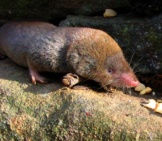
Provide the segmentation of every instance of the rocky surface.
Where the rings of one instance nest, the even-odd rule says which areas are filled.
[[[162,63],[161,65],[162,59],[161,54],[162,50],[161,46],[162,42],[162,31],[161,33],[162,27],[162,14],[158,15],[151,18],[143,18],[135,17],[135,15],[128,13],[130,14],[120,14],[116,17],[106,19],[106,18],[99,16],[90,17],[84,16],[68,16],[65,20],[60,23],[60,26],[71,26],[90,27],[100,29],[105,31],[109,34],[116,40],[123,50],[125,55],[127,58],[128,62],[131,62],[132,67],[137,71],[143,73],[153,73],[157,72],[161,73],[162,71]]]
[[[150,94],[142,96],[129,89],[124,94],[122,91],[113,89],[112,92],[106,92],[102,90],[100,86],[93,83],[87,82],[83,86],[84,90],[78,89],[69,89],[64,87],[61,82],[62,75],[48,75],[53,80],[48,84],[41,84],[33,85],[30,80],[28,70],[18,66],[8,59],[0,60],[0,140],[3,141],[25,141],[38,141],[42,140],[47,141],[60,140],[58,141],[89,140],[97,141],[102,140],[111,140],[122,141],[129,140],[133,141],[143,140],[158,141],[162,140],[162,115],[156,113],[141,106],[140,102],[145,99],[154,98],[158,98]],[[162,85],[161,81],[162,65],[161,66],[162,58],[161,56],[162,50],[161,46],[162,42],[161,24],[162,25],[162,14],[152,16],[152,15],[161,10],[157,5],[157,1],[151,2],[152,8],[139,1],[130,0],[132,8],[139,14],[144,13],[153,17],[148,17],[142,18],[126,12],[129,8],[129,4],[127,0],[103,0],[99,1],[89,0],[80,0],[76,1],[72,0],[40,0],[42,1],[34,0],[30,1],[24,0],[17,0],[13,1],[7,0],[0,0],[0,25],[9,20],[27,20],[31,19],[36,20],[43,20],[51,22],[60,26],[77,26],[97,28],[105,31],[111,35],[119,44],[122,48],[127,59],[131,64],[135,70],[144,74],[149,73],[160,73],[157,75],[153,76],[154,82],[148,74],[147,80],[150,80],[155,84],[156,79]],[[118,15],[115,17],[107,19],[103,17],[103,13],[106,8],[111,8],[117,11]],[[142,10],[137,7],[144,7]]]
[[[133,12],[142,17],[142,16],[146,16],[150,17],[160,12],[161,10],[162,12],[162,0],[142,0],[144,1],[138,0],[129,0],[130,5]]]
[[[0,17],[4,19],[11,19],[9,20],[18,19],[34,19],[51,20],[55,22],[66,17],[68,14],[83,15],[95,15],[101,13],[107,8],[114,8],[116,9],[126,7],[128,6],[128,1],[126,0],[121,0],[123,1],[117,0],[102,0],[98,1],[90,0],[53,0],[40,0],[42,1],[36,0],[29,1],[27,0],[17,0],[13,1],[7,0],[1,0],[0,3]]]
[[[83,90],[68,89],[62,86],[61,81],[61,77],[59,78],[54,77],[52,82],[48,84],[40,84],[34,85],[30,83],[29,75],[27,69],[18,66],[8,59],[0,61],[0,109],[1,112],[0,117],[0,140],[4,141],[8,140],[13,141],[17,140],[22,141],[26,140],[29,141],[33,140],[36,141],[45,140],[49,141],[58,140],[62,141],[85,140],[93,140],[97,141],[102,140],[118,140],[122,141],[127,140],[135,141],[140,140],[152,140],[157,141],[162,139],[162,116],[151,111],[141,106],[140,103],[142,99],[150,98],[149,95],[143,97],[136,93],[129,94],[116,90],[111,91],[113,92],[98,91],[100,87],[95,90],[91,89]]]
[[[142,18],[131,13],[126,13],[126,12],[130,5],[133,7],[140,9],[138,6],[145,6],[146,11],[153,11],[156,10],[160,11],[159,5],[161,4],[161,1],[157,2],[156,0],[154,4],[154,2],[150,0],[149,3],[143,2],[138,1],[136,2],[132,0],[127,1],[127,0],[122,1],[116,0],[110,0],[94,1],[90,0],[82,1],[84,0],[75,1],[71,0],[67,1],[63,0],[59,1],[58,0],[54,1],[47,0],[39,1],[35,0],[31,1],[23,0],[17,0],[13,2],[7,0],[0,0],[0,15],[1,19],[0,21],[0,25],[5,22],[9,20],[16,20],[14,19],[27,20],[31,19],[38,20],[47,20],[55,24],[59,24],[61,26],[77,26],[97,28],[105,31],[111,35],[119,44],[121,46],[128,61],[130,61],[133,68],[135,68],[135,71],[146,74],[151,73],[162,73],[162,67],[161,63],[162,59],[161,54],[162,51],[161,46],[161,41],[162,35],[161,30],[162,14],[157,15],[150,17],[144,17]],[[103,17],[104,10],[107,8],[111,8],[117,10],[118,15],[115,17],[107,19]],[[66,15],[73,14],[70,16]],[[149,10],[146,9],[150,8]]]

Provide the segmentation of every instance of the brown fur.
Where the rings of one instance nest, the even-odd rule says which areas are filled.
[[[106,33],[100,30],[88,28],[57,27],[47,23],[37,22],[14,22],[4,25],[0,30],[0,52],[6,55],[18,64],[29,68],[31,72],[40,72],[45,71],[49,72],[66,73],[74,73],[86,79],[91,79],[100,83],[102,86],[109,85],[124,87],[129,87],[134,86],[133,83],[138,81],[132,70],[126,61],[124,57],[121,49],[115,41]],[[127,76],[123,79],[124,74],[128,74],[128,78]],[[112,70],[114,72],[108,72]]]

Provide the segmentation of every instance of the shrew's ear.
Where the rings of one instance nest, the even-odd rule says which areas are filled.
[[[90,75],[91,75],[92,70],[95,70],[96,68],[96,60],[93,58],[89,56],[81,56],[83,57],[79,60],[78,65],[76,70],[78,74],[84,77],[86,77]]]
[[[76,50],[74,51],[72,52],[74,53],[70,53],[68,57],[68,62],[70,62],[70,65],[73,69],[74,70],[76,71],[74,72],[81,76],[84,77],[90,77],[88,76],[92,73],[90,72],[96,68],[96,60],[89,55],[85,54],[81,54]]]

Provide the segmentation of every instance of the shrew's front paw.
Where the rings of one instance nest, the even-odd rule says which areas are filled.
[[[70,87],[70,88],[79,83],[80,81],[79,75],[78,77],[76,74],[69,73],[67,74],[63,77],[62,81],[64,85]]]

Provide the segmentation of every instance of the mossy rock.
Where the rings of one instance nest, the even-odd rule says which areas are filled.
[[[130,13],[126,14],[123,14],[119,13],[116,17],[110,18],[105,18],[102,16],[96,16],[92,17],[84,16],[80,16],[70,15],[64,20],[60,23],[60,26],[65,26],[70,27],[68,26],[83,27],[90,27],[103,30],[104,31],[111,35],[118,43],[123,50],[124,53],[127,59],[131,63],[132,69],[133,67],[136,72],[145,73],[143,74],[152,73],[162,73],[162,56],[161,58],[162,48],[161,46],[162,42],[162,34],[161,30],[162,18],[162,14],[160,14],[150,18],[146,17],[146,18],[137,17],[134,15]]]
[[[113,92],[107,92],[90,89],[84,90],[79,90],[65,88],[61,83],[61,77],[48,84],[41,84],[33,85],[30,81],[28,72],[26,68],[22,68],[16,65],[8,59],[0,61],[0,108],[1,112],[0,117],[0,140],[4,141],[8,140],[13,141],[22,141],[26,140],[31,141],[38,141],[42,140],[45,141],[62,140],[66,141],[81,140],[92,140],[97,141],[101,140],[105,141],[110,140],[122,141],[129,140],[152,140],[157,141],[162,139],[162,116],[151,111],[141,106],[140,103],[142,97],[137,94],[125,94],[118,90],[113,90]],[[142,98],[149,98],[146,96]]]
[[[58,20],[65,18],[68,14],[83,15],[93,15],[98,14],[102,12],[107,8],[118,8],[127,7],[128,5],[128,1],[126,0],[121,1],[119,0],[112,0],[114,1],[108,0],[102,0],[98,1],[90,0],[76,0],[78,1],[70,0],[31,0],[33,1],[25,0],[16,0],[12,1],[8,0],[1,0],[0,3],[0,17],[4,19],[11,19],[9,20],[18,19],[26,19],[24,20],[30,19],[34,19],[51,20],[56,22]]]

